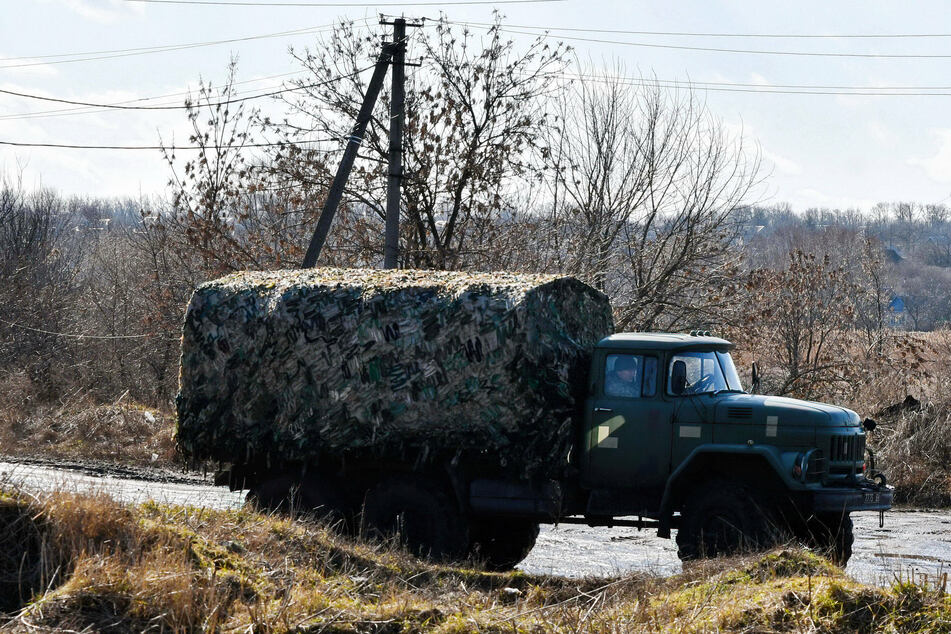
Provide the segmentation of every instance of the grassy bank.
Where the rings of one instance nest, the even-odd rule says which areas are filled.
[[[442,567],[419,562],[395,550],[345,540],[315,523],[263,515],[248,510],[214,511],[151,504],[126,508],[104,497],[57,494],[41,500],[6,493],[0,505],[2,567],[0,595],[22,599],[25,606],[7,605],[6,631],[268,631],[392,632],[703,631],[951,631],[951,606],[941,587],[910,583],[882,589],[857,584],[817,556],[796,550],[778,551],[765,556],[698,565],[671,579],[637,575],[615,578],[571,579],[515,573],[485,573],[475,568]]]
[[[100,404],[85,402],[30,407],[0,409],[0,454],[14,456],[71,461],[96,462],[143,467],[178,467],[182,464],[175,447],[175,418],[170,413],[121,400],[110,404]]]

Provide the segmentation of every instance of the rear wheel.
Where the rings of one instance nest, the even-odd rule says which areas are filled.
[[[257,483],[250,488],[246,497],[246,504],[258,510],[268,512],[278,512],[287,513],[299,508],[300,500],[298,494],[298,484],[289,476],[277,476]]]
[[[495,571],[504,571],[511,570],[527,556],[534,546],[539,533],[539,524],[530,520],[498,519],[480,519],[472,522],[470,526],[470,555],[484,564],[485,569]]]
[[[335,477],[323,474],[315,474],[299,478],[288,475],[275,476],[252,486],[246,497],[246,503],[262,511],[298,514],[309,514],[323,521],[342,526],[352,522],[353,514],[347,502],[342,488]]]
[[[767,505],[761,502],[745,487],[728,481],[716,480],[699,489],[688,498],[682,510],[680,527],[676,537],[679,559],[686,561],[709,557],[727,556],[743,552],[761,550],[772,547],[780,539],[774,518]]]
[[[465,555],[468,543],[468,529],[455,503],[443,489],[429,479],[417,477],[402,476],[382,481],[367,493],[364,505],[363,524],[366,535],[374,539],[396,539],[402,546],[415,555],[436,560],[457,560]]]

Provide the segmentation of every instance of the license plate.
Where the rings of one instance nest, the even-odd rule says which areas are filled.
[[[864,493],[864,503],[869,504],[876,504],[880,502],[880,493],[874,492]]]

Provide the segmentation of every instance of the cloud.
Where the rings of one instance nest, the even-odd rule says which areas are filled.
[[[778,172],[785,175],[798,175],[802,173],[802,169],[801,165],[793,160],[763,149],[762,154],[765,159],[773,164]]]
[[[867,121],[867,129],[871,138],[881,143],[892,143],[896,141],[895,135],[885,124],[878,120],[873,120]]]
[[[930,157],[925,158],[913,157],[907,160],[908,164],[922,168],[931,179],[939,183],[951,183],[951,129],[936,129],[932,133],[938,140],[938,151]]]
[[[131,13],[142,14],[143,6],[136,3],[127,3],[120,0],[44,0],[61,5],[88,20],[105,24],[115,23],[122,15]]]

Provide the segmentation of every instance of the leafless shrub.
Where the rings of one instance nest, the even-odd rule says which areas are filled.
[[[736,276],[737,252],[732,250],[738,227],[733,212],[757,183],[759,157],[744,147],[742,138],[734,138],[709,114],[695,92],[669,92],[650,80],[630,81],[618,75],[580,80],[565,88],[558,102],[559,126],[549,129],[552,160],[550,230],[542,237],[552,257],[551,267],[578,276],[606,291],[613,298],[619,327],[627,330],[677,329],[722,321],[724,309],[730,305],[728,288]]]

